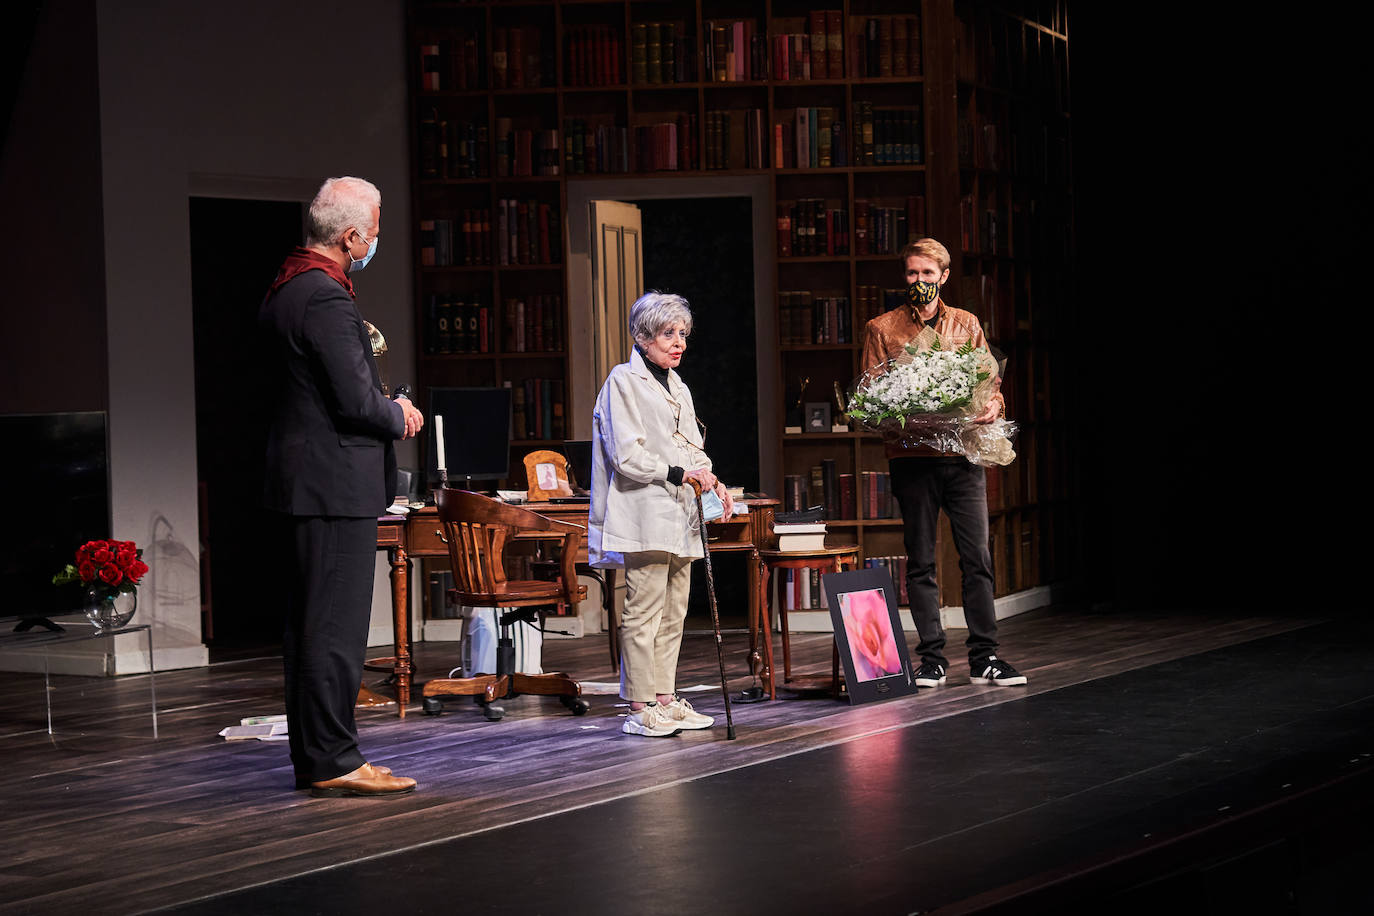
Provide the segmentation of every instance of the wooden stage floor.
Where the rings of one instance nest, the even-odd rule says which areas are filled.
[[[973,713],[1218,650],[1299,632],[1319,622],[1261,615],[1212,617],[1165,613],[1106,613],[1047,608],[1002,621],[1004,653],[1031,679],[1026,689],[972,685],[956,648],[948,686],[912,697],[855,707],[815,695],[733,707],[738,740],[726,741],[724,726],[658,741],[621,736],[619,699],[593,694],[588,715],[574,718],[552,697],[505,700],[506,719],[489,724],[466,699],[451,700],[439,718],[421,715],[418,699],[402,721],[392,707],[358,712],[364,754],[421,783],[414,795],[382,800],[318,799],[294,790],[285,742],[225,741],[216,733],[246,716],[277,713],[281,703],[279,660],[274,656],[244,658],[157,675],[160,739],[151,738],[147,678],[53,677],[54,737],[46,733],[41,675],[0,673],[0,748],[8,777],[0,788],[0,834],[7,851],[0,872],[0,913],[135,913],[169,907],[235,912],[225,895],[385,858],[398,851],[413,856],[460,838],[490,838],[491,859],[454,863],[453,881],[473,870],[498,870],[511,855],[615,858],[623,836],[588,837],[583,846],[522,852],[502,847],[505,831],[731,773],[746,786],[751,773],[805,755],[934,722],[978,728]],[[545,670],[565,670],[584,682],[612,682],[605,635],[545,642]],[[698,630],[685,638],[679,686],[707,685],[713,689],[690,695],[699,710],[722,713],[713,639]],[[793,638],[795,668],[829,671],[829,635],[806,634]],[[445,674],[456,663],[457,645],[417,644],[418,681]],[[735,630],[725,640],[732,695],[751,684],[744,660],[746,636]],[[406,887],[392,887],[397,911],[410,912]],[[931,754],[929,765],[957,767],[959,762]],[[951,631],[950,647],[962,647],[963,631]],[[319,912],[350,912],[335,900]],[[600,912],[636,912],[608,903]],[[462,912],[461,891],[449,912]],[[714,912],[735,911],[718,899]],[[1207,714],[1183,707],[1179,716]]]

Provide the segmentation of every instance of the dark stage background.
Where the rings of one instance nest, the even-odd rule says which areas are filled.
[[[759,482],[757,373],[751,200],[747,198],[685,198],[629,201],[640,208],[642,214],[645,282],[648,288],[680,294],[688,300],[693,312],[693,330],[679,373],[691,391],[699,419],[707,426],[705,444],[716,472],[726,484],[756,491]],[[741,553],[712,557],[720,613],[742,617],[748,601],[746,558]],[[709,620],[709,602],[704,564],[694,564],[689,616]]]

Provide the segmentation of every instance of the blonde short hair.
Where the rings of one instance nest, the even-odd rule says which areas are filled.
[[[946,246],[933,238],[921,238],[907,244],[903,249],[900,256],[902,265],[905,266],[908,259],[913,256],[925,257],[935,261],[943,272],[948,269],[952,258]]]

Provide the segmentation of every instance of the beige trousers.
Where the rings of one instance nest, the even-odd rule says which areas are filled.
[[[625,553],[626,599],[618,630],[621,652],[621,698],[635,702],[653,703],[657,694],[669,695],[675,693],[675,678],[691,582],[691,560],[665,552]]]

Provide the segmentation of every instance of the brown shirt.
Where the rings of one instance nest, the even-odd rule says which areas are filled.
[[[926,325],[911,305],[903,305],[866,322],[862,364],[865,373],[884,370],[886,362],[901,353],[904,345],[912,340]],[[970,340],[975,347],[988,347],[987,341],[977,317],[970,312],[949,306],[937,299],[937,312],[930,323],[946,348],[957,348]],[[926,445],[907,449],[890,441],[886,446],[887,458],[902,457],[932,456],[942,454]],[[997,402],[1000,410],[1004,410],[1004,399],[999,391],[992,396]]]

